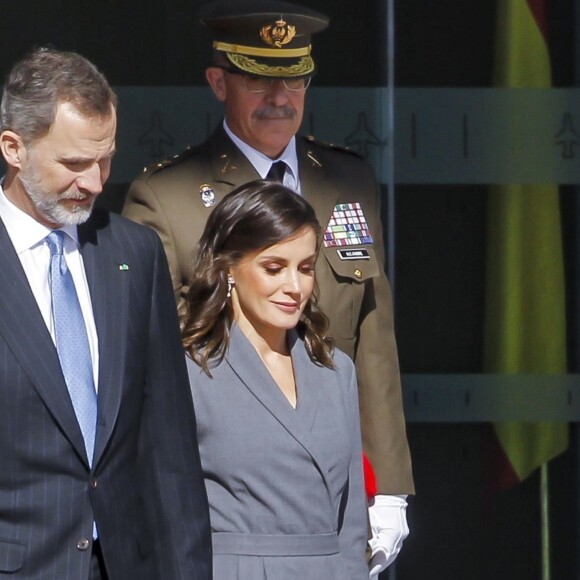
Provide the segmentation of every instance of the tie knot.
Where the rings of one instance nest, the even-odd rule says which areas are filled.
[[[270,169],[266,177],[267,180],[274,181],[281,183],[283,183],[284,175],[286,170],[287,164],[283,161],[277,161],[271,165]]]
[[[46,238],[50,247],[51,256],[63,254],[63,246],[65,233],[60,230],[53,230]]]

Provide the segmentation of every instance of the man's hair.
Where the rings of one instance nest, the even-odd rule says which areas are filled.
[[[107,117],[117,104],[116,95],[101,72],[85,58],[77,53],[60,51],[53,48],[42,47],[34,49],[14,66],[7,76],[0,108],[0,131],[11,130],[18,134],[26,145],[42,137],[50,130],[55,118],[57,105],[64,102],[69,103],[83,115]]]
[[[225,196],[210,214],[198,245],[193,278],[185,303],[185,310],[182,314],[182,336],[184,347],[191,357],[211,377],[210,367],[221,362],[228,348],[230,330],[233,320],[233,311],[231,303],[227,296],[228,286],[228,270],[249,255],[295,237],[305,230],[311,229],[320,241],[321,229],[312,207],[304,198],[278,183],[259,180],[241,186]],[[328,318],[316,307],[316,297],[314,294],[307,302],[297,327],[298,334],[304,339],[308,354],[315,363],[333,368],[332,352],[333,346],[332,340],[327,336]]]
[[[210,66],[215,66],[215,67],[231,69],[232,67],[231,63],[228,61],[223,52],[214,50],[212,52],[212,60]]]

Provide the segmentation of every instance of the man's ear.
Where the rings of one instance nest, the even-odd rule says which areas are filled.
[[[227,92],[225,84],[225,74],[224,70],[218,67],[210,67],[206,69],[206,79],[216,98],[221,102],[225,101]]]
[[[26,160],[27,155],[27,151],[20,136],[16,133],[10,130],[5,130],[0,135],[0,149],[5,160],[8,165],[14,168],[21,169],[23,164]]]

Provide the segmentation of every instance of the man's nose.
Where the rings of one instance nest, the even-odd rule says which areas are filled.
[[[266,93],[266,98],[271,102],[277,105],[285,104],[288,100],[288,91],[285,86],[281,79],[275,79],[271,84]]]
[[[83,191],[89,192],[94,195],[97,195],[101,193],[103,188],[103,177],[101,173],[101,168],[98,163],[94,163],[84,171],[82,173],[76,180],[77,186]]]

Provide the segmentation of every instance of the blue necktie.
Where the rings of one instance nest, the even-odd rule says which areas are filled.
[[[65,233],[61,231],[53,231],[46,238],[50,248],[51,258],[49,274],[57,350],[62,369],[79,425],[83,435],[89,463],[92,465],[96,429],[97,411],[97,399],[92,370],[92,362],[85,324],[73,280],[63,255],[63,245]]]

